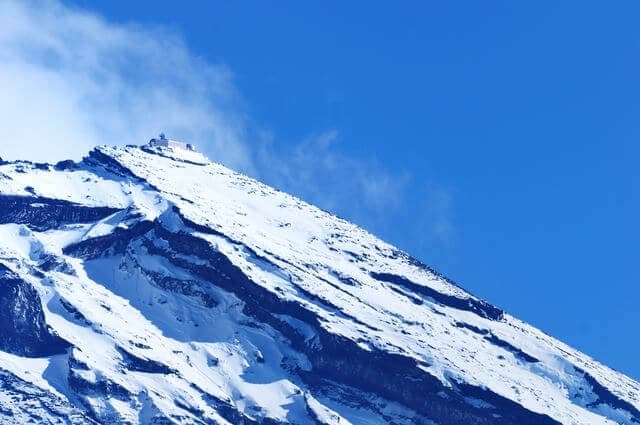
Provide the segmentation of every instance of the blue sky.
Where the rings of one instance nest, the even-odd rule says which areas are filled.
[[[135,1],[96,2],[80,0],[64,2],[97,15],[110,28],[119,26],[154,37],[177,37],[190,65],[175,67],[182,72],[211,69],[216,81],[225,80],[223,95],[233,100],[204,107],[223,123],[227,117],[239,123],[215,134],[231,134],[239,140],[235,155],[221,160],[355,221],[447,274],[467,289],[634,378],[640,378],[640,341],[636,338],[640,317],[637,301],[640,294],[640,170],[640,78],[640,3],[633,1],[502,2],[364,2],[277,2]],[[167,53],[166,67],[182,64],[182,54]],[[195,96],[201,86],[180,80]],[[145,78],[129,68],[122,78]],[[230,144],[212,151],[227,155]],[[205,96],[218,97],[221,90],[213,90]]]

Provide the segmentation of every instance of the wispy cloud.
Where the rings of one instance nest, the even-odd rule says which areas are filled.
[[[423,188],[423,203],[421,206],[421,212],[427,216],[422,220],[425,227],[424,232],[432,242],[439,246],[443,246],[450,248],[454,242],[456,235],[454,223],[454,201],[452,191],[442,186],[432,182],[428,182]]]
[[[388,229],[387,235],[394,235],[394,220],[414,220],[425,243],[449,244],[453,230],[450,193],[440,187],[416,184],[409,175],[390,171],[379,161],[348,156],[341,151],[339,132],[333,130],[310,136],[296,145],[280,146],[275,135],[266,135],[253,125],[244,108],[244,101],[234,84],[232,72],[225,66],[208,62],[191,52],[180,35],[165,28],[111,22],[92,12],[73,8],[54,0],[0,0],[0,156],[11,159],[22,158],[45,161],[80,157],[97,144],[139,144],[162,130],[175,137],[194,143],[212,158],[377,231]],[[408,206],[409,200],[419,198],[425,202],[413,207]]]
[[[246,145],[243,140],[244,122],[240,99],[233,84],[231,72],[223,66],[210,64],[192,55],[180,36],[165,29],[111,23],[94,14],[74,9],[55,1],[5,1],[0,2],[0,113],[2,123],[2,154],[8,157],[28,156],[37,159],[77,157],[96,144],[139,143],[162,130],[205,146],[209,153],[231,165],[250,170]]]
[[[255,161],[258,166],[261,178],[286,191],[299,195],[324,208],[347,216],[365,219],[358,221],[374,222],[388,216],[402,206],[407,180],[405,176],[393,174],[384,168],[379,162],[369,159],[357,159],[341,153],[339,146],[339,133],[334,130],[311,136],[294,146],[280,149],[274,143],[263,143],[256,152]]]

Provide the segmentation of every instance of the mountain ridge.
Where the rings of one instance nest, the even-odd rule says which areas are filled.
[[[27,297],[33,306],[42,302],[42,313],[55,335],[70,344],[65,353],[46,357],[28,357],[2,350],[0,359],[17,366],[2,370],[60,398],[90,420],[102,423],[395,423],[399,424],[518,423],[639,423],[640,385],[471,294],[422,263],[357,226],[277,190],[211,162],[199,153],[167,147],[95,147],[80,163],[65,161],[52,165],[20,161],[0,163],[0,265],[38,293]],[[1,411],[24,411],[13,404]],[[30,372],[26,377],[17,372],[26,365]]]

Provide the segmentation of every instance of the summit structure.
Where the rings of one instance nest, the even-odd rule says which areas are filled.
[[[189,143],[179,142],[181,141],[167,139],[164,133],[160,133],[159,137],[150,139],[148,145],[151,147],[168,147],[188,150],[191,151],[196,151],[193,145]]]

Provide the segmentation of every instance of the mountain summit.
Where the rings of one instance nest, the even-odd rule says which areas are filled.
[[[360,228],[304,202],[212,162],[193,149],[162,141],[140,147],[97,147],[80,162],[64,161],[54,165],[25,162],[0,162],[0,424],[397,424],[636,424],[640,422],[640,385],[473,295],[415,259]]]

